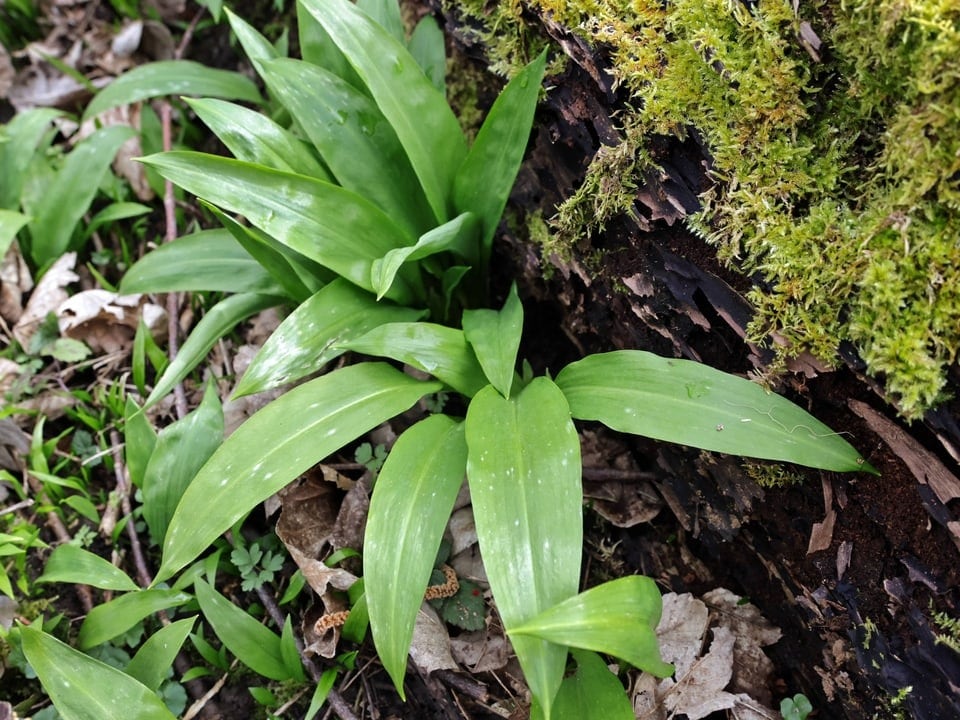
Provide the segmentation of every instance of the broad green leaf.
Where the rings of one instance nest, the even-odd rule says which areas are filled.
[[[446,56],[445,39],[442,31],[434,18],[428,15],[422,18],[416,26],[408,43],[408,49],[422,70],[439,92],[445,93],[446,79]]]
[[[84,584],[103,589],[122,591],[135,591],[139,589],[126,573],[103,558],[77,546],[65,544],[55,549],[45,565],[43,574],[36,582],[55,582]]]
[[[466,436],[469,449],[467,471],[480,547],[491,588],[505,629],[509,634],[547,609],[577,594],[582,546],[582,512],[581,469],[579,440],[564,396],[549,378],[536,378],[515,397],[506,400],[492,385],[483,389],[471,400],[466,417]],[[549,719],[552,702],[563,678],[567,647],[524,635],[515,635],[511,639],[532,693]]]
[[[476,264],[479,260],[479,249],[477,233],[478,227],[476,216],[468,212],[460,215],[448,222],[427,232],[420,237],[415,245],[392,250],[381,259],[374,261],[371,274],[372,283],[379,299],[388,292],[402,266],[406,263],[432,256],[441,252],[450,251],[469,263]]]
[[[467,310],[463,312],[462,325],[465,336],[472,347],[490,383],[505,397],[509,397],[512,385],[523,327],[523,309],[514,283],[511,288],[503,307],[500,311],[484,309],[478,310]]]
[[[662,604],[660,593],[653,580],[643,576],[628,576],[611,581],[559,602],[522,624],[507,630],[511,637],[531,636],[563,645],[601,652],[623,659],[642,670],[661,677],[667,677],[673,673],[673,667],[661,661],[656,634],[656,628],[661,616]]]
[[[161,430],[146,468],[141,489],[143,518],[147,524],[154,544],[159,545],[165,534],[170,520],[186,488],[198,471],[221,443],[224,431],[223,413],[215,383],[209,382],[203,398],[198,408],[179,420]]]
[[[254,358],[235,390],[234,397],[250,394],[297,380],[320,369],[323,365],[344,352],[343,343],[357,337],[382,324],[417,319],[423,315],[421,311],[375,300],[372,295],[341,279],[337,279],[322,289],[288,315],[267,340]]]
[[[236,240],[288,294],[297,303],[303,302],[327,283],[335,278],[335,274],[287,247],[261,231],[241,224],[209,203],[201,203],[211,211]]]
[[[184,495],[171,522],[164,545],[163,564],[157,576],[158,581],[166,579],[195,558],[220,535],[257,505],[321,460],[382,422],[407,409],[422,396],[441,389],[441,383],[418,381],[383,363],[365,363],[345,367],[299,386],[270,403],[242,424],[222,445],[196,476]]]
[[[597,420],[616,430],[724,453],[789,462],[835,471],[874,470],[844,438],[794,404],[752,382],[691,361],[665,358],[643,351],[626,350],[593,355],[569,365],[560,372],[556,381],[567,398],[574,418]]]
[[[30,254],[35,263],[43,265],[61,256],[68,248],[75,229],[97,193],[100,182],[109,170],[111,162],[121,145],[135,133],[130,127],[114,126],[98,130],[80,143],[68,154],[61,169],[57,172],[51,184],[32,210],[33,220],[29,223],[30,237]]]
[[[309,707],[305,716],[306,720],[312,720],[316,715],[326,700],[336,681],[337,676],[339,672],[339,668],[333,667],[324,671],[316,685]]]
[[[144,407],[148,407],[161,399],[197,365],[202,361],[218,340],[233,329],[238,323],[262,310],[278,305],[283,301],[275,296],[252,293],[244,293],[225,298],[210,309],[198,323],[162,376],[145,402]]]
[[[316,157],[309,145],[261,113],[231,102],[214,99],[193,99],[186,102],[238,160],[263,165],[279,170],[303,175],[329,181],[331,176]]]
[[[22,187],[32,158],[54,119],[64,114],[62,111],[48,108],[36,108],[17,114],[6,126],[0,126],[0,177],[4,178],[0,186],[0,208],[13,210],[19,207]]]
[[[301,4],[321,24],[361,78],[399,138],[418,177],[438,221],[444,222],[451,217],[452,202],[450,197],[456,171],[466,154],[466,144],[457,119],[447,104],[444,95],[436,89],[404,46],[348,0],[301,0]]]
[[[372,99],[328,70],[302,61],[282,59],[263,64],[262,74],[271,91],[291,114],[313,144],[339,185],[370,200],[403,227],[408,236],[416,237],[436,223],[413,169],[395,132]]]
[[[291,616],[287,614],[283,627],[281,637],[280,648],[286,670],[289,677],[298,682],[306,682],[306,677],[302,661],[293,629]]]
[[[263,676],[278,681],[287,680],[291,677],[286,667],[281,646],[281,638],[239,607],[235,605],[200,578],[196,578],[194,585],[197,599],[205,618],[221,642],[246,666]]]
[[[357,0],[356,6],[365,12],[378,24],[385,29],[399,42],[405,42],[405,31],[398,0]]]
[[[422,603],[444,530],[465,475],[467,451],[463,425],[444,415],[433,415],[409,428],[398,438],[379,474],[371,500],[364,540],[364,576],[369,617],[377,652],[399,693],[404,696],[403,682],[416,616]]]
[[[20,213],[8,210],[0,209],[0,258],[4,257],[6,253],[20,229],[29,222],[30,218]]]
[[[259,64],[265,61],[275,59],[280,56],[275,46],[250,24],[226,7],[225,13],[232,30],[243,48],[247,56],[253,63],[256,68]]]
[[[128,720],[135,707],[137,720],[175,720],[160,698],[151,690],[124,672],[92,658],[34,627],[21,626],[20,630],[24,655],[37,675],[60,715],[66,720]]]
[[[126,673],[139,681],[155,692],[166,678],[168,672],[195,623],[196,617],[189,617],[177,621],[160,629],[144,642],[125,669]]]
[[[370,272],[372,262],[396,247],[412,244],[413,239],[372,203],[359,195],[329,183],[236,160],[187,151],[176,151],[150,156],[143,161],[189,192],[228,211],[244,215],[249,222],[294,250],[363,288],[372,291]],[[398,282],[390,296],[403,301],[410,297],[412,290]]]
[[[453,190],[455,207],[458,212],[473,211],[481,220],[484,252],[482,268],[489,262],[490,245],[513,185],[529,139],[534,114],[544,72],[546,56],[545,52],[512,79],[494,103],[472,146],[468,155],[457,172]]]
[[[87,120],[110,108],[162,96],[181,95],[191,95],[205,97],[216,97],[261,103],[262,99],[254,83],[240,73],[211,68],[190,60],[166,60],[141,65],[123,74],[98,93],[86,108],[82,119]]]
[[[369,93],[354,69],[323,27],[303,5],[299,0],[296,4],[298,32],[302,59],[309,63],[329,70],[361,91]]]
[[[149,589],[128,593],[113,600],[96,606],[88,613],[81,627],[78,637],[78,648],[87,649],[108,641],[124,633],[145,618],[157,612],[188,603],[192,598],[188,594],[166,589]]]
[[[603,720],[635,720],[635,715],[629,699],[622,685],[615,674],[610,671],[601,657],[592,652],[575,649],[571,652],[577,663],[577,671],[571,676],[565,678],[556,698],[553,716],[555,720],[582,720],[586,718],[603,718]]]
[[[142,216],[151,212],[151,207],[135,202],[114,202],[101,210],[93,217],[83,232],[83,239],[91,237],[94,232],[101,227],[112,222]]]
[[[128,269],[121,281],[120,290],[121,294],[174,292],[183,291],[259,292],[279,293],[276,284],[255,259],[238,244],[230,232],[224,229],[201,230],[164,244],[147,254]]]
[[[378,326],[360,337],[341,344],[340,348],[380,357],[388,357],[408,364],[432,375],[462,394],[470,398],[486,385],[487,381],[473,351],[460,330],[426,322],[397,322]]]
[[[142,487],[143,479],[149,459],[153,452],[157,439],[157,434],[147,418],[129,394],[126,399],[124,433],[124,456],[131,483],[136,487]]]

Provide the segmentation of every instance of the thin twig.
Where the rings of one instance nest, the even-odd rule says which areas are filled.
[[[181,720],[191,720],[207,707],[211,703],[214,696],[219,693],[229,676],[226,672],[203,696],[195,700],[195,701],[183,716]],[[220,716],[217,712],[214,717]]]
[[[6,507],[0,510],[0,515],[4,515],[14,513],[22,509],[32,506],[36,502],[32,499],[26,499]]]

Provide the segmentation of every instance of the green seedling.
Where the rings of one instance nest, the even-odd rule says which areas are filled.
[[[282,568],[284,561],[283,555],[276,554],[271,550],[263,551],[258,543],[254,542],[248,547],[237,547],[232,551],[230,559],[240,572],[243,579],[241,587],[245,592],[257,589],[273,581],[275,574]]]
[[[812,711],[812,705],[806,696],[802,694],[797,694],[790,698],[785,698],[781,701],[780,710],[783,720],[805,720]]]

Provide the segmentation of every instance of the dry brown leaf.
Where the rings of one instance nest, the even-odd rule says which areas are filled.
[[[473,514],[472,507],[463,507],[452,514],[448,523],[448,528],[451,538],[451,547],[450,554],[454,556],[458,555],[478,543],[477,532]]]
[[[662,596],[663,608],[660,621],[657,628],[657,634],[662,656],[664,661],[675,665],[678,678],[686,674],[700,655],[709,620],[709,611],[705,603],[688,593],[682,594],[668,593]]]
[[[12,86],[14,81],[15,72],[10,55],[4,46],[0,45],[0,98],[5,97]]]
[[[824,477],[822,483],[825,511],[825,517],[822,522],[814,523],[812,527],[807,551],[807,555],[820,551],[828,549],[832,542],[836,516],[836,512],[833,508],[833,487],[829,480]]]
[[[714,712],[731,708],[737,703],[733,695],[724,691],[732,676],[733,668],[733,651],[735,640],[733,632],[724,626],[713,629],[713,638],[709,650],[703,657],[696,661],[686,674],[678,674],[675,682],[670,678],[663,681],[660,686],[659,691],[664,698],[664,704],[668,711],[686,715],[689,720],[700,720]]]
[[[346,590],[357,580],[356,576],[346,570],[328,567],[319,559],[330,544],[330,539],[336,519],[339,500],[335,486],[312,477],[289,486],[279,493],[283,509],[276,527],[276,533],[288,550],[314,592],[320,596],[326,594],[331,586],[339,590]]]
[[[717,588],[703,595],[703,599],[712,610],[720,615],[719,622],[731,629],[735,636],[733,678],[729,689],[735,693],[746,694],[755,699],[762,705],[769,706],[773,700],[770,690],[770,682],[774,669],[773,663],[761,649],[778,641],[782,634],[779,629],[763,617],[758,608],[725,588]]]
[[[143,295],[121,296],[105,290],[87,290],[76,294],[61,303],[57,310],[59,328],[62,335],[85,342],[95,353],[109,354],[119,352],[127,352],[130,348],[141,317],[148,328],[155,336],[164,329],[165,310],[158,305],[147,302]]]
[[[63,255],[50,267],[37,284],[21,316],[13,328],[13,334],[22,347],[27,348],[32,337],[47,315],[56,312],[58,308],[68,297],[65,287],[79,279],[73,271],[76,260],[76,252],[71,252]]]
[[[451,654],[450,647],[450,639],[445,625],[431,606],[424,602],[417,615],[409,655],[411,659],[420,670],[428,674],[436,670],[444,669],[453,670],[459,669]]]
[[[19,321],[23,312],[22,297],[33,288],[33,281],[28,267],[20,251],[18,243],[14,240],[0,262],[0,315],[7,323],[14,324]]]
[[[495,631],[494,628],[499,626],[492,626],[480,631],[463,633],[451,640],[451,654],[456,662],[469,668],[471,672],[476,673],[499,670],[506,666],[511,654],[511,649],[502,631]]]

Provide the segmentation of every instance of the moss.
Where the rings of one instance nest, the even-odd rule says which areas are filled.
[[[777,463],[766,463],[747,461],[741,464],[747,475],[762,487],[769,489],[780,489],[801,484],[804,480],[803,475],[791,469],[787,466]]]
[[[688,221],[716,249],[721,260],[758,280],[750,298],[756,308],[749,339],[773,344],[781,361],[808,350],[829,364],[837,361],[840,342],[853,341],[867,365],[868,373],[883,378],[889,398],[906,418],[915,418],[943,398],[946,375],[960,345],[960,243],[960,6],[948,0],[821,0],[803,5],[803,17],[796,15],[790,0],[671,0],[534,0],[540,11],[609,51],[616,83],[626,89],[636,110],[625,115],[625,142],[599,151],[581,188],[559,211],[555,223],[568,243],[598,230],[616,213],[632,211],[632,192],[652,166],[643,154],[644,138],[652,134],[697,135],[709,150],[714,185],[702,198],[702,210]],[[805,20],[825,43],[819,52],[801,42]]]

